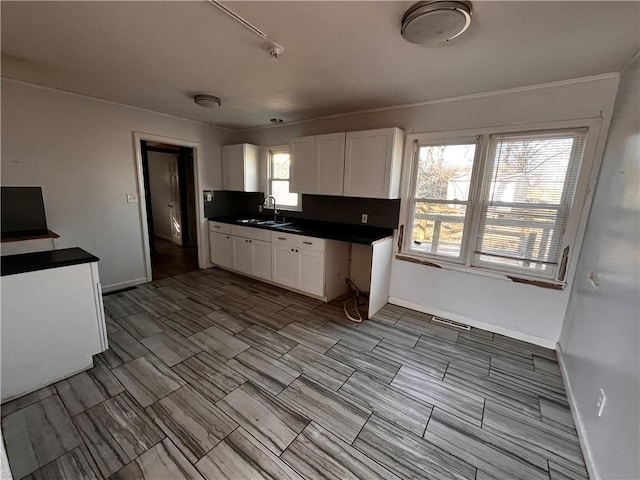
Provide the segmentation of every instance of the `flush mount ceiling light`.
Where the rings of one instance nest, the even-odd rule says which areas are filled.
[[[401,34],[408,42],[424,45],[433,45],[442,44],[457,37],[467,30],[471,21],[471,2],[467,1],[422,1],[415,4],[407,10],[402,20]]]
[[[199,105],[203,107],[209,108],[213,108],[220,107],[221,103],[221,99],[215,96],[206,94],[198,94],[194,96],[194,102]]]

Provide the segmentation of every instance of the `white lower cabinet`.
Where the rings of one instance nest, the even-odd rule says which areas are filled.
[[[272,276],[271,243],[269,242],[257,240],[249,240],[252,247],[252,267],[251,274],[255,276],[269,280],[271,280]]]
[[[324,296],[325,292],[325,253],[301,249],[296,249],[297,261],[297,283],[295,288],[308,293],[320,296]]]
[[[318,296],[324,296],[325,290],[325,253],[321,252],[297,248],[286,244],[272,244],[272,280],[276,283]]]
[[[213,264],[227,268],[231,268],[233,264],[233,249],[231,236],[227,234],[209,232],[209,246],[210,260]]]
[[[252,247],[249,239],[241,237],[232,236],[233,256],[233,268],[241,273],[251,274],[252,270]]]
[[[268,242],[241,237],[231,236],[233,251],[233,264],[232,268],[243,273],[270,280],[271,278],[271,244]]]
[[[213,264],[231,269],[240,273],[267,280],[282,286],[325,299],[332,299],[344,293],[346,287],[345,280],[348,276],[350,247],[348,243],[306,236],[280,233],[249,227],[223,224],[209,221],[209,239],[210,259]]]
[[[294,248],[287,245],[274,244],[272,247],[272,280],[281,285],[295,288],[298,269],[298,259]]]

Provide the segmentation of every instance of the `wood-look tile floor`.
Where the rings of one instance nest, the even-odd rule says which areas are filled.
[[[587,473],[554,351],[476,329],[464,333],[432,323],[427,315],[387,304],[372,320],[356,326],[344,319],[340,308],[217,269],[210,269],[167,278],[104,298],[111,349],[95,357],[94,368],[2,406],[2,430],[15,479],[256,479],[334,479],[585,480]]]

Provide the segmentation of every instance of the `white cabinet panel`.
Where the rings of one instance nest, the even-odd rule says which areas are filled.
[[[315,143],[316,136],[308,136],[308,137],[291,138],[289,151],[290,155],[290,179],[290,188],[292,192],[301,193],[315,193],[316,186],[315,152],[316,154]]]
[[[352,132],[346,133],[344,184],[344,196],[374,198],[399,198],[399,185],[402,149],[404,134],[400,129],[394,128]]]
[[[252,248],[249,239],[238,237],[232,237],[233,255],[233,268],[238,271],[249,274],[252,274]]]
[[[345,145],[345,133],[336,133],[316,136],[315,143],[315,174],[316,180],[315,193],[325,195],[343,195],[344,173]]]
[[[268,242],[257,240],[250,240],[249,243],[251,245],[252,257],[252,268],[251,273],[255,276],[266,279],[271,279],[272,275],[271,248],[271,244]]]
[[[258,173],[259,149],[258,145],[245,144],[227,145],[221,147],[223,190],[253,192],[259,191],[259,177]]]
[[[279,284],[295,288],[296,286],[298,257],[295,251],[295,249],[288,245],[274,244],[272,247],[272,280]]]
[[[2,344],[1,352],[2,376],[1,383],[2,403],[61,380],[93,366],[93,356],[108,348],[105,322],[97,263],[87,263],[2,276]]]
[[[208,231],[212,232],[229,234],[231,233],[230,229],[231,225],[224,223],[212,221],[208,221]]]
[[[325,263],[325,253],[300,249],[296,251],[298,258],[298,279],[296,288],[309,293],[320,296],[324,295]]]
[[[233,267],[233,249],[231,237],[230,235],[222,233],[209,232],[209,244],[210,260],[213,264],[229,268]]]

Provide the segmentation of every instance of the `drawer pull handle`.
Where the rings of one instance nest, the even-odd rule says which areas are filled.
[[[303,241],[302,243],[304,244],[311,245],[313,244],[313,242]]]
[[[214,228],[219,228],[217,229],[221,228],[221,226],[215,225],[214,224]]]
[[[278,240],[286,240],[286,237],[277,237]]]

